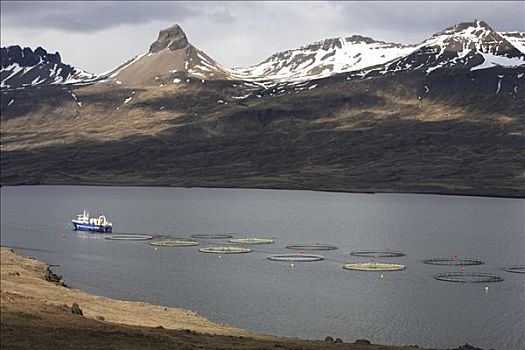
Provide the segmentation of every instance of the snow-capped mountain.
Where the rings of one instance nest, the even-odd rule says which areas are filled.
[[[443,68],[451,70],[462,70],[467,69],[471,71],[499,66],[504,67],[517,67],[525,64],[525,53],[519,50],[505,37],[495,31],[483,21],[460,23],[435,34],[417,46],[415,50],[407,55],[394,60],[386,64],[380,69],[382,74],[410,70],[423,70],[428,74]]]
[[[0,48],[1,71],[0,69],[0,87],[8,89],[29,86],[65,84],[88,82],[96,79],[96,75],[88,73],[84,71],[62,62],[59,53],[49,53],[43,48],[39,47],[34,51],[29,47],[22,48],[19,46],[10,46]]]
[[[358,35],[345,38],[334,38],[321,41],[295,49],[277,53],[257,65],[246,68],[235,69],[232,74],[237,77],[250,80],[301,81],[327,77],[339,73],[361,70],[361,69],[382,64],[406,55],[414,50],[414,46],[389,43]]]

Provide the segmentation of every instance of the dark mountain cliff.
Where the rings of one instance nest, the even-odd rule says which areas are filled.
[[[10,46],[0,48],[0,60],[1,64],[0,77],[2,89],[14,89],[29,86],[61,84],[69,84],[83,82],[88,82],[94,79],[95,75],[87,73],[70,65],[63,63],[60,54],[57,52],[53,54],[40,47],[33,50],[27,47],[23,48],[19,46]]]

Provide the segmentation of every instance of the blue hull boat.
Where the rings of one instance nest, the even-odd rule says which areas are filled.
[[[85,224],[79,223],[74,220],[73,219],[72,223],[74,227],[74,230],[83,231],[88,231],[106,233],[112,233],[112,226],[102,226],[89,224]]]
[[[112,233],[113,230],[112,223],[107,221],[106,217],[103,215],[101,215],[97,218],[90,218],[88,213],[84,210],[83,214],[77,215],[77,219],[73,219],[72,222],[74,230],[82,231],[86,231],[106,233]]]

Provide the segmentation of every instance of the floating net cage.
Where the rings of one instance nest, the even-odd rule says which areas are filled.
[[[383,251],[373,250],[369,250],[367,251],[359,251],[351,252],[350,255],[359,257],[380,258],[385,258],[402,257],[407,255],[401,252],[387,250]]]
[[[226,239],[233,238],[233,235],[231,234],[195,234],[191,235],[192,238],[201,239]]]
[[[336,250],[337,248],[336,246],[320,244],[317,244],[313,245],[289,245],[285,247],[285,248],[293,250],[302,250],[300,251],[307,250]]]
[[[154,237],[150,235],[140,234],[112,234],[107,236],[104,239],[111,240],[135,241],[150,240]]]
[[[449,282],[468,283],[483,283],[500,282],[504,280],[501,276],[493,274],[484,273],[468,272],[445,272],[447,273],[442,273],[432,276],[437,280]]]
[[[229,240],[230,243],[243,244],[270,244],[274,243],[274,239],[260,238],[251,237],[248,237],[244,238],[233,238]]]
[[[505,269],[507,272],[518,273],[525,273],[525,265],[513,265],[511,266],[505,268]]]
[[[372,262],[355,262],[347,263],[343,265],[343,269],[361,271],[399,271],[403,270],[407,267],[401,264],[389,263],[370,261]]]
[[[320,255],[306,254],[275,254],[267,257],[267,259],[272,261],[289,262],[309,262],[320,261],[324,260],[324,257]]]
[[[183,247],[196,246],[200,244],[195,240],[180,238],[176,238],[178,239],[162,239],[156,240],[149,242],[149,244],[154,246],[175,247]]]
[[[434,258],[432,259],[427,259],[423,261],[425,264],[434,265],[459,266],[463,266],[480,265],[484,264],[484,262],[479,260],[467,258]]]
[[[225,254],[238,254],[247,253],[251,252],[251,249],[245,247],[233,246],[213,246],[209,247],[204,247],[199,249],[199,251],[204,253]]]

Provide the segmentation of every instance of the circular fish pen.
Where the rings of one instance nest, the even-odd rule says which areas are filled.
[[[343,265],[343,269],[349,270],[364,271],[400,271],[405,269],[406,267],[405,265],[392,263],[387,263],[371,261],[372,262],[355,262],[347,263]]]
[[[137,241],[150,240],[154,237],[150,235],[140,234],[113,234],[105,237],[105,239],[110,240],[132,241]]]
[[[289,262],[309,262],[320,261],[324,260],[324,257],[320,255],[304,254],[275,254],[267,257],[267,259],[272,261]]]
[[[248,237],[244,238],[235,238],[229,239],[230,244],[231,243],[244,244],[270,244],[274,243],[274,239],[259,238],[251,237]]]
[[[233,238],[233,235],[231,234],[194,234],[190,237],[197,239],[228,239]]]
[[[525,273],[525,265],[513,265],[508,267],[507,268],[506,266],[505,271],[515,273]]]
[[[251,249],[245,247],[233,246],[213,246],[209,247],[204,247],[199,249],[199,251],[204,253],[225,254],[238,254],[247,253],[251,252]]]
[[[429,259],[423,260],[423,263],[431,265],[452,266],[465,266],[480,265],[484,264],[484,262],[479,260],[467,258],[432,258],[434,259]]]
[[[195,240],[179,238],[180,239],[163,239],[155,240],[148,243],[153,246],[174,247],[183,247],[196,246],[200,244]]]
[[[484,273],[466,272],[447,272],[445,273],[441,273],[433,276],[436,280],[449,282],[466,283],[485,283],[500,282],[504,280],[501,276],[493,274]]]
[[[351,252],[350,255],[358,257],[379,258],[385,258],[402,257],[407,255],[401,252],[385,250],[385,251],[370,250],[368,251],[359,251]]]
[[[335,246],[319,244],[314,244],[316,245],[289,245],[285,247],[287,249],[304,251],[307,250],[334,250],[339,249]]]

